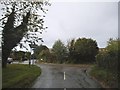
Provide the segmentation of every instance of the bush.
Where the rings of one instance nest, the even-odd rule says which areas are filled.
[[[118,40],[112,40],[110,39],[109,43],[108,41],[108,46],[103,50],[99,52],[99,53],[96,57],[96,62],[99,67],[102,67],[106,69],[114,71],[118,71],[118,61],[119,63],[118,59],[118,55],[120,55],[120,50],[119,52],[118,44],[120,41]]]
[[[109,77],[110,78],[106,80],[108,80],[107,83],[112,86],[114,86],[111,84],[116,84],[117,86],[119,79],[120,81],[120,78],[118,76],[120,73],[118,66],[120,62],[118,59],[119,56],[120,58],[120,47],[119,43],[120,45],[120,40],[118,39],[115,40],[111,39],[108,41],[108,46],[106,48],[99,52],[99,53],[96,57],[96,61],[98,68],[102,68],[107,71],[105,72],[108,73]],[[96,75],[101,78],[103,77],[99,76],[100,75],[101,75],[105,76],[107,76],[103,74],[105,73],[101,73],[98,69],[99,72],[98,72],[99,75],[97,75],[96,73]]]
[[[104,88],[105,87],[117,88],[118,87],[118,83],[117,74],[116,73],[112,73],[112,72],[103,68],[97,67],[99,66],[95,66],[92,68],[92,72],[91,70],[90,75],[94,77],[99,81],[100,81],[103,86],[104,84]]]

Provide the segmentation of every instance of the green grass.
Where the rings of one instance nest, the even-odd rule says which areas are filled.
[[[118,77],[117,79],[117,74],[103,68],[99,68],[101,67],[94,66],[91,71],[90,74],[92,76],[99,81],[100,81],[104,88],[105,87],[119,87],[117,85],[117,81]]]
[[[41,72],[40,68],[34,65],[33,65],[29,67],[28,65],[18,64],[11,64],[6,67],[8,68],[3,68],[2,71],[2,88],[23,88],[30,87],[30,86],[35,79],[41,74]]]

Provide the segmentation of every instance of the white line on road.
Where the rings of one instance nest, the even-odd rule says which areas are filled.
[[[66,88],[63,89],[66,90]]]
[[[66,79],[65,76],[65,71],[64,74],[64,81]]]

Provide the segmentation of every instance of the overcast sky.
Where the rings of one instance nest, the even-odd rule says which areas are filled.
[[[71,3],[70,0],[66,1],[67,2],[63,1],[59,2],[61,0],[52,0],[55,1],[50,4],[52,5],[48,7],[48,11],[45,18],[45,26],[46,26],[49,28],[45,30],[42,35],[44,42],[43,44],[46,45],[50,48],[51,48],[55,41],[59,39],[60,39],[66,44],[67,41],[73,38],[77,39],[78,38],[83,38],[83,37],[87,38],[91,38],[97,42],[99,47],[101,48],[106,47],[107,43],[107,42],[109,39],[110,38],[117,38],[118,36],[118,2],[109,2],[106,0],[107,2],[95,2],[95,0],[93,2],[89,2],[85,0],[87,2],[80,2],[80,0],[71,0]],[[108,0],[110,1],[115,1],[113,0]]]
[[[97,41],[99,47],[106,47],[107,43],[107,42],[109,39],[110,38],[117,38],[118,36],[118,3],[116,2],[53,2],[51,6],[47,8],[49,9],[48,13],[46,15],[45,21],[45,25],[48,26],[48,29],[42,34],[44,42],[43,44],[47,45],[48,47],[52,47],[52,46],[56,40],[60,39],[66,44],[67,41],[73,38],[80,38],[84,37],[87,38],[91,38]]]

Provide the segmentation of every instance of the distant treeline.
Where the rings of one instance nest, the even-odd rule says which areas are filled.
[[[46,46],[42,45],[38,46],[35,50],[34,57],[35,57],[39,60],[42,60],[46,62],[57,63],[84,63],[95,62],[95,57],[98,53],[99,49],[97,45],[97,42],[96,41],[89,38],[88,39],[86,38],[77,38],[79,39],[74,40],[76,39],[73,39],[69,41],[68,41],[67,45],[63,45],[65,44],[60,40],[55,41],[55,42],[52,48],[50,49]]]

